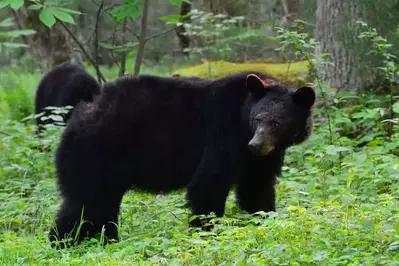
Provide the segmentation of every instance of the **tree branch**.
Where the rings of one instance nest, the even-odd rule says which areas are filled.
[[[95,26],[95,37],[94,54],[95,58],[96,70],[98,81],[101,85],[102,81],[100,76],[99,63],[100,58],[99,51],[99,44],[98,27],[99,21],[101,14],[102,9],[104,5],[104,0],[102,0],[98,10],[97,12]]]
[[[177,28],[182,27],[180,26],[177,26],[170,28],[161,32],[155,34],[149,37],[144,40],[146,42],[158,37],[161,35],[168,33],[175,30]]]
[[[100,70],[99,67],[78,39],[72,32],[65,24],[63,21],[59,20],[58,21],[60,24],[68,33],[79,47],[83,53],[89,61],[91,65],[95,68],[103,82],[106,82],[106,80]]]
[[[119,71],[119,77],[123,76],[125,74],[126,68],[127,51],[125,50],[123,50],[121,54],[121,65]],[[127,24],[127,20],[126,16],[123,20],[122,29],[122,43],[126,44],[126,32]]]
[[[175,30],[180,27],[182,27],[182,25],[177,25],[173,27],[172,27],[161,32],[157,33],[152,36],[149,37],[145,39],[145,42],[149,41],[160,36],[161,35],[168,33]],[[200,18],[202,18],[202,16],[199,16],[193,19],[190,20],[193,21],[194,21]]]

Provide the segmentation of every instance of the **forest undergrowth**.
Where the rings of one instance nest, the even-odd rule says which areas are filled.
[[[54,153],[63,127],[51,127],[42,140],[35,137],[33,124],[23,118],[31,114],[35,85],[41,77],[38,73],[20,75],[11,69],[1,74],[3,82],[0,86],[1,103],[6,103],[0,109],[0,265],[220,265],[399,265],[399,125],[387,128],[386,115],[390,97],[366,94],[343,93],[329,108],[330,123],[326,121],[325,110],[321,108],[315,110],[315,130],[311,138],[304,144],[290,149],[278,184],[277,212],[252,216],[238,209],[234,201],[234,194],[229,195],[225,217],[220,219],[211,232],[198,231],[188,226],[188,209],[184,207],[184,191],[163,195],[153,195],[131,191],[124,197],[120,219],[120,242],[103,247],[98,240],[90,240],[77,247],[64,250],[55,250],[50,247],[47,235],[60,201],[56,188],[54,173]],[[49,152],[39,152],[34,148],[39,145],[49,147]],[[392,109],[397,118],[399,107],[397,103]]]

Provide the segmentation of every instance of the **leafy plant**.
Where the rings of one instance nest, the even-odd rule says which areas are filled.
[[[10,30],[0,31],[0,53],[3,47],[12,48],[17,48],[26,47],[26,44],[22,43],[18,43],[14,41],[14,39],[23,36],[31,35],[35,33],[35,31],[27,29],[28,30]],[[11,18],[7,18],[2,21],[0,21],[0,30],[3,28],[7,28],[13,26],[13,21]],[[7,40],[8,41],[3,41],[3,40]]]
[[[2,0],[0,3],[0,9],[9,6],[13,9],[17,10],[23,6],[26,2],[28,9],[33,10],[40,10],[39,20],[45,25],[50,28],[54,25],[57,19],[64,22],[74,24],[74,20],[72,16],[74,14],[82,14],[78,11],[58,6],[59,3],[52,1],[29,0],[26,1],[21,0]]]
[[[394,125],[398,125],[399,121],[397,108],[394,107],[398,105],[399,94],[399,67],[396,63],[396,57],[388,51],[392,48],[392,45],[388,43],[386,39],[379,35],[376,29],[369,27],[367,23],[360,21],[357,22],[367,31],[362,32],[358,37],[367,39],[371,41],[371,48],[369,53],[382,57],[382,65],[378,68],[382,74],[384,80],[388,83],[390,99],[389,118],[383,121],[387,124],[388,135],[392,135],[393,127]],[[395,95],[396,92],[398,95]]]

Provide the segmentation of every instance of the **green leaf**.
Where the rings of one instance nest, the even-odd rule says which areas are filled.
[[[364,162],[367,158],[367,155],[365,154],[360,154],[356,156],[356,163],[359,165]]]
[[[12,0],[11,5],[10,3],[10,7],[14,10],[18,10],[24,3],[24,0]]]
[[[244,253],[242,254],[241,255],[236,261],[235,260],[234,266],[242,266],[247,265],[246,262],[246,254]]]
[[[370,220],[365,220],[362,225],[364,230],[370,232],[372,232],[374,229],[374,223]]]
[[[176,6],[180,6],[182,2],[191,3],[191,1],[187,0],[169,0],[169,4],[170,2],[171,4]]]
[[[11,37],[17,37],[22,36],[31,35],[35,34],[35,31],[33,30],[27,29],[25,30],[16,30],[5,32],[4,36]]]
[[[4,0],[0,2],[0,9],[5,7],[9,5],[10,4],[12,0]]]
[[[3,20],[0,22],[0,27],[9,27],[13,26],[13,19],[11,18],[7,18]]]
[[[63,121],[63,117],[59,115],[51,115],[48,117],[54,121],[58,122],[62,122]]]
[[[72,16],[70,14],[60,10],[61,9],[55,8],[53,10],[53,15],[58,19],[64,22],[65,22],[69,23],[74,24],[74,20]]]
[[[23,48],[28,47],[28,45],[21,43],[14,43],[8,42],[7,42],[0,43],[6,47],[11,48]]]
[[[350,148],[349,147],[337,146],[332,145],[328,145],[325,149],[327,154],[332,155],[336,155],[341,152],[348,151],[350,151]]]
[[[399,113],[399,103],[395,103],[392,108],[393,108],[393,112],[398,113]]]
[[[134,19],[137,18],[140,14],[140,7],[141,3],[139,2],[132,2],[134,3],[130,3],[123,5],[121,5],[113,9],[112,13],[116,22],[118,22],[124,19],[125,17]]]
[[[34,5],[32,5],[28,6],[28,10],[38,10],[42,8],[43,6],[44,5],[36,4]]]
[[[169,15],[167,16],[162,16],[161,15],[160,20],[173,24],[176,24],[186,17],[187,16],[175,15]]]
[[[43,8],[43,9],[40,13],[39,18],[42,23],[43,21],[43,24],[50,28],[55,24],[56,20],[55,16],[54,18],[53,10],[55,9],[49,8]]]

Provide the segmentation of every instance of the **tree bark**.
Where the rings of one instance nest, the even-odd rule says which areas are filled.
[[[121,52],[121,54],[120,67],[118,76],[120,77],[124,76],[126,71],[126,67],[127,51],[125,50]],[[126,38],[127,18],[124,18],[122,24],[122,37],[121,35],[122,40],[122,44],[125,44],[126,42]]]
[[[179,44],[183,53],[185,57],[189,57],[189,52],[185,51],[190,45],[190,37],[184,33],[187,31],[185,29],[183,24],[182,26],[178,27],[175,29],[177,37],[179,38]],[[180,8],[180,14],[181,16],[185,16],[189,13],[191,12],[192,4],[186,2],[182,2]],[[190,17],[186,17],[180,20],[182,21],[180,22],[185,23],[190,22]]]
[[[25,40],[30,47],[29,51],[31,54],[33,59],[39,62],[47,62],[51,67],[61,63],[72,60],[73,52],[73,47],[71,43],[71,39],[69,35],[61,25],[57,23],[50,29],[41,22],[39,18],[40,11],[27,9],[29,5],[27,1],[25,4],[25,10],[22,9],[15,13],[14,17],[19,21],[20,27],[33,29],[37,33],[31,36],[27,36]]]
[[[281,27],[284,28],[288,29],[292,27],[292,23],[298,18],[299,13],[303,10],[304,6],[304,0],[281,0],[285,15],[283,19]]]
[[[331,55],[324,57],[324,63],[318,65],[318,74],[321,79],[325,81],[325,86],[329,88],[342,89],[362,89],[370,83],[370,79],[373,75],[369,73],[365,73],[366,69],[364,68],[366,51],[363,41],[358,38],[361,28],[357,25],[356,20],[361,20],[361,14],[360,5],[357,0],[317,0],[316,22],[316,37],[319,44],[317,48],[317,56],[319,60],[325,52]]]
[[[149,0],[144,0],[144,3],[142,13],[141,24],[139,40],[139,44],[136,56],[134,68],[134,75],[136,76],[139,74],[143,56],[144,52],[144,49],[146,41],[146,34],[147,30],[148,16]]]

